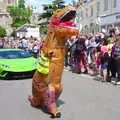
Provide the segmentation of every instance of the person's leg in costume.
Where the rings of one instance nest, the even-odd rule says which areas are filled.
[[[28,97],[29,100],[33,106],[45,105],[44,104],[44,94],[48,88],[48,84],[46,80],[48,76],[49,75],[42,74],[37,71],[36,71],[33,77],[32,86],[32,94],[29,94]]]
[[[60,95],[63,89],[63,87],[61,83],[61,79],[64,65],[63,61],[55,61],[51,63],[50,64],[50,71],[48,77],[48,79],[52,82],[50,83],[54,86],[55,90],[56,97],[57,99]]]
[[[47,107],[48,111],[50,112],[52,116],[51,115],[52,118],[56,117],[60,117],[61,115],[61,114],[57,107],[56,102],[56,96],[54,87],[50,84],[49,85],[47,90],[44,94],[44,98],[45,97],[44,103]]]
[[[56,97],[55,90],[53,86],[51,84],[47,83],[47,79],[48,75],[42,74],[41,74],[37,71],[36,71],[33,77],[32,86],[32,94],[29,94],[28,98],[31,103],[31,105],[36,107],[39,106],[45,106],[47,107],[47,111],[53,116],[51,117],[60,117],[61,115],[61,114],[58,109],[56,103]]]

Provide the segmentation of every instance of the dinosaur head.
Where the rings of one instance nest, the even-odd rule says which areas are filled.
[[[52,28],[52,29],[56,34],[57,35],[64,37],[70,37],[78,34],[78,29],[75,27],[74,20],[76,13],[76,9],[74,7],[68,6],[70,7],[66,7],[62,9],[58,9],[53,15],[50,20],[50,28]]]

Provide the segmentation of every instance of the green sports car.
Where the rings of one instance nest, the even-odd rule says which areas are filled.
[[[35,70],[36,70],[37,64],[37,59],[33,57],[32,56],[29,52],[19,49],[0,49],[0,78],[8,79],[11,78],[19,78],[32,77]]]

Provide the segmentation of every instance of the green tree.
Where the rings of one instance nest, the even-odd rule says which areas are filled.
[[[19,2],[18,6],[9,6],[7,9],[7,10],[10,14],[10,15],[13,19],[12,27],[16,27],[16,28],[21,26],[22,25],[26,23],[30,23],[30,20],[29,19],[32,13],[32,9],[29,7],[25,7],[24,4],[24,0],[19,0]]]
[[[72,0],[72,6],[76,7],[77,4],[75,0]]]
[[[41,17],[44,18],[48,18],[48,20],[50,16],[51,17],[54,11],[52,4],[44,4],[43,7],[44,12],[41,14]]]
[[[40,32],[40,34],[42,34],[46,33],[48,28],[45,26],[41,26],[39,30]]]
[[[60,9],[66,6],[64,5],[65,1],[63,0],[55,0],[52,2],[54,7],[55,4],[56,8],[55,11],[56,9]]]
[[[65,7],[64,2],[65,4],[64,0],[53,0],[51,4],[44,4],[43,7],[44,12],[41,14],[39,18],[40,18],[41,21],[42,18],[46,18],[47,20],[46,24],[47,22],[48,23],[49,18],[50,18],[57,9],[61,9],[61,8]],[[40,32],[41,34],[47,32],[47,24],[46,25],[40,27]]]
[[[25,8],[25,0],[19,0],[18,2],[18,6],[21,8]]]
[[[63,4],[65,3],[64,0],[53,0],[51,4],[44,4],[43,7],[44,12],[42,13],[41,17],[46,18],[48,18],[48,20],[57,9],[60,9],[66,6]]]
[[[2,27],[0,25],[0,37],[5,37],[7,35],[6,30]]]

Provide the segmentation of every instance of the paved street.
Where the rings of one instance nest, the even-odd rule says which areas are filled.
[[[63,75],[63,79],[64,89],[63,93],[58,101],[62,114],[62,118],[57,120],[119,120],[120,114],[120,86],[113,86],[112,84],[99,82],[100,81],[95,81],[91,76],[85,75],[75,74],[68,71],[65,71]],[[50,116],[46,114],[38,108],[31,107],[27,99],[27,95],[31,90],[31,79],[26,79],[28,80],[23,80],[5,81],[1,80],[0,83],[0,120],[50,120],[52,119],[48,117]]]

